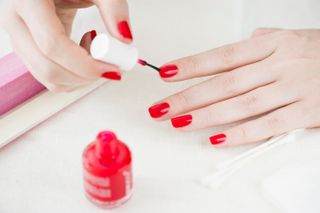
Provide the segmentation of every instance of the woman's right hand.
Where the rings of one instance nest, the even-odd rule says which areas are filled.
[[[1,24],[5,30],[9,33],[14,50],[23,61],[34,77],[52,91],[58,92],[65,91],[71,91],[84,86],[96,80],[101,77],[117,80],[121,80],[121,74],[116,66],[93,59],[90,55],[88,50],[91,42],[95,35],[95,30],[85,33],[81,41],[80,46],[74,42],[69,38],[75,14],[78,8],[83,8],[95,5],[98,7],[103,20],[110,34],[121,41],[127,43],[132,42],[132,37],[129,25],[128,6],[126,0],[23,0],[11,0],[3,12],[4,15],[2,19]]]

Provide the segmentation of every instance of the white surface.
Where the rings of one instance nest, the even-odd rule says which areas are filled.
[[[131,45],[126,44],[115,39],[106,34],[102,33],[97,35],[91,43],[90,52],[93,58],[107,62],[118,66],[121,70],[128,71],[134,68],[135,65],[137,65],[138,57],[138,49]]]
[[[267,198],[277,206],[285,212],[296,213],[306,212],[311,213],[320,213],[320,205],[319,201],[320,193],[320,171],[319,167],[318,162],[308,162],[304,163],[302,162],[298,164],[293,164],[279,171],[267,178],[263,184],[263,190]]]
[[[276,213],[281,212],[266,199],[262,195],[260,186],[264,178],[290,163],[305,159],[319,163],[319,131],[315,130],[309,132],[299,141],[299,146],[282,146],[249,164],[235,175],[218,190],[214,191],[206,189],[199,184],[199,179],[212,171],[216,164],[243,152],[252,146],[226,149],[215,149],[208,143],[208,136],[214,133],[216,129],[185,133],[174,130],[169,123],[158,123],[150,119],[146,109],[154,102],[194,83],[199,80],[171,84],[162,82],[157,73],[149,69],[137,67],[136,69],[126,73],[123,80],[106,85],[50,119],[12,143],[0,150],[0,213],[76,212],[83,213],[106,212],[90,204],[83,196],[81,156],[83,149],[101,129],[113,129],[121,139],[129,145],[133,151],[135,192],[131,200],[124,206],[113,211],[119,213],[125,212],[136,213],[150,212],[154,213],[173,212],[211,212],[243,212]],[[182,0],[170,1],[130,0],[132,21],[136,45],[141,50],[141,57],[158,65],[174,58],[199,52],[238,39],[241,33],[239,24],[242,19],[246,20],[245,14],[239,10],[239,0],[214,1],[208,0],[186,1]],[[91,30],[97,23],[96,16],[88,14],[79,18],[76,25],[77,33],[74,38],[79,38],[80,33]],[[270,13],[272,4],[268,3],[262,11],[256,10],[254,17]],[[286,1],[290,6],[293,14],[295,10],[305,9],[295,2]],[[5,52],[8,48],[7,39],[3,36],[1,50]],[[278,20],[287,20],[287,26],[295,25],[279,13]],[[306,25],[313,25],[316,21],[307,19]],[[276,18],[272,18],[270,25],[276,24]],[[101,25],[97,30],[102,31]],[[246,24],[246,31],[250,31]],[[273,0],[276,6],[278,1]]]

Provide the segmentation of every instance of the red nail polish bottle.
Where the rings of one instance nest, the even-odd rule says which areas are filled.
[[[83,154],[84,180],[84,186],[86,194],[89,200],[98,206],[104,208],[114,208],[119,206],[126,202],[130,197],[132,193],[132,187],[131,154],[130,150],[125,144],[118,140],[115,134],[109,131],[102,131],[97,137],[95,141],[88,145]]]

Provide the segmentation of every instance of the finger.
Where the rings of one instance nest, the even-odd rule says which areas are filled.
[[[267,60],[262,62],[257,63],[238,68],[234,70],[211,79],[191,87],[183,91],[168,97],[157,103],[149,109],[150,116],[159,120],[165,120],[174,116],[181,114],[225,100],[250,91],[258,87],[269,84],[275,81],[276,77],[270,68],[272,61]],[[164,105],[168,108],[164,112]]]
[[[88,79],[95,80],[101,77],[106,71],[117,70],[118,68],[109,64],[94,60],[88,53],[88,52],[71,40],[69,38],[66,34],[62,25],[55,12],[55,7],[52,1],[38,1],[36,6],[27,1],[22,1],[17,7],[18,14],[22,17],[30,31],[31,34],[39,48],[45,55],[53,61],[65,67],[78,75]]]
[[[133,37],[131,31],[129,21],[129,14],[128,5],[126,0],[96,0],[94,1],[98,8],[105,24],[108,30],[112,36],[124,42],[128,43],[132,42]]]
[[[12,40],[14,48],[19,56],[23,61],[35,78],[46,86],[49,90],[60,91],[67,90],[71,86],[84,85],[90,83],[91,81],[82,78],[76,75],[68,70],[53,62],[42,54],[36,45],[22,20],[16,15],[12,13],[10,17],[10,23],[6,24],[5,28],[6,28]]]
[[[97,34],[95,30],[91,30],[91,31],[85,33],[81,39],[80,43],[80,47],[81,45],[89,54],[90,52],[90,47],[93,40],[96,36]]]
[[[282,93],[284,86],[278,83],[275,83],[261,87],[242,95],[202,108],[190,112],[187,114],[192,116],[191,122],[186,126],[182,126],[184,130],[193,130],[206,128],[210,127],[223,125],[232,123],[255,116],[268,112],[292,103],[298,100],[297,99],[296,96],[291,93]],[[176,118],[172,118],[171,120],[174,127],[175,127]]]
[[[258,28],[256,29],[255,29],[251,36],[251,37],[255,37],[264,35],[275,32],[283,30],[279,28]]]
[[[250,64],[255,62],[260,61],[270,56],[274,51],[276,47],[276,43],[267,35],[250,39],[227,45],[205,52],[195,55],[172,61],[161,67],[160,72],[160,76],[166,81],[178,81],[198,77],[206,76],[224,72],[229,71],[238,67]]]
[[[294,32],[294,33],[308,38],[317,39],[320,37],[320,33],[319,30],[315,29],[307,29],[305,30],[289,30],[289,32],[292,31],[290,32]]]
[[[250,121],[227,130],[223,133],[209,137],[212,144],[219,147],[234,146],[255,142],[262,140],[288,132],[296,129],[308,127],[309,125],[309,117],[305,115],[305,108],[301,102],[298,102],[279,109],[255,120]]]
[[[298,35],[307,37],[312,38],[319,38],[320,33],[319,30],[315,29],[311,29],[301,30],[302,29],[297,30],[293,29],[295,30],[276,28],[258,28],[253,32],[251,36],[253,37],[266,35],[268,34],[277,33],[277,36],[281,37],[280,36],[281,34],[285,36],[285,37],[289,35]]]

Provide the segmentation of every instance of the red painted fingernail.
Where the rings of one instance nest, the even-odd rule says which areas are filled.
[[[93,40],[96,36],[97,35],[96,30],[91,30],[93,31],[90,31],[91,40]]]
[[[166,65],[161,67],[160,68],[160,76],[163,78],[169,78],[177,74],[178,72],[178,67],[175,65]]]
[[[121,74],[119,72],[115,71],[109,71],[104,73],[101,75],[104,79],[105,78],[113,80],[121,80]]]
[[[217,145],[222,143],[226,141],[226,135],[224,134],[216,134],[218,135],[214,135],[209,138],[212,145]]]
[[[176,117],[171,119],[171,124],[172,122],[173,127],[178,128],[184,127],[190,124],[191,124],[192,120],[192,115],[182,115],[184,116]]]
[[[161,104],[157,104],[153,106],[148,109],[149,111],[150,116],[153,118],[157,118],[161,117],[165,114],[168,113],[169,110],[169,106],[170,107],[168,103],[159,103]]]
[[[127,21],[122,21],[118,23],[118,29],[121,35],[125,38],[131,40],[133,39],[131,31],[129,25]]]

